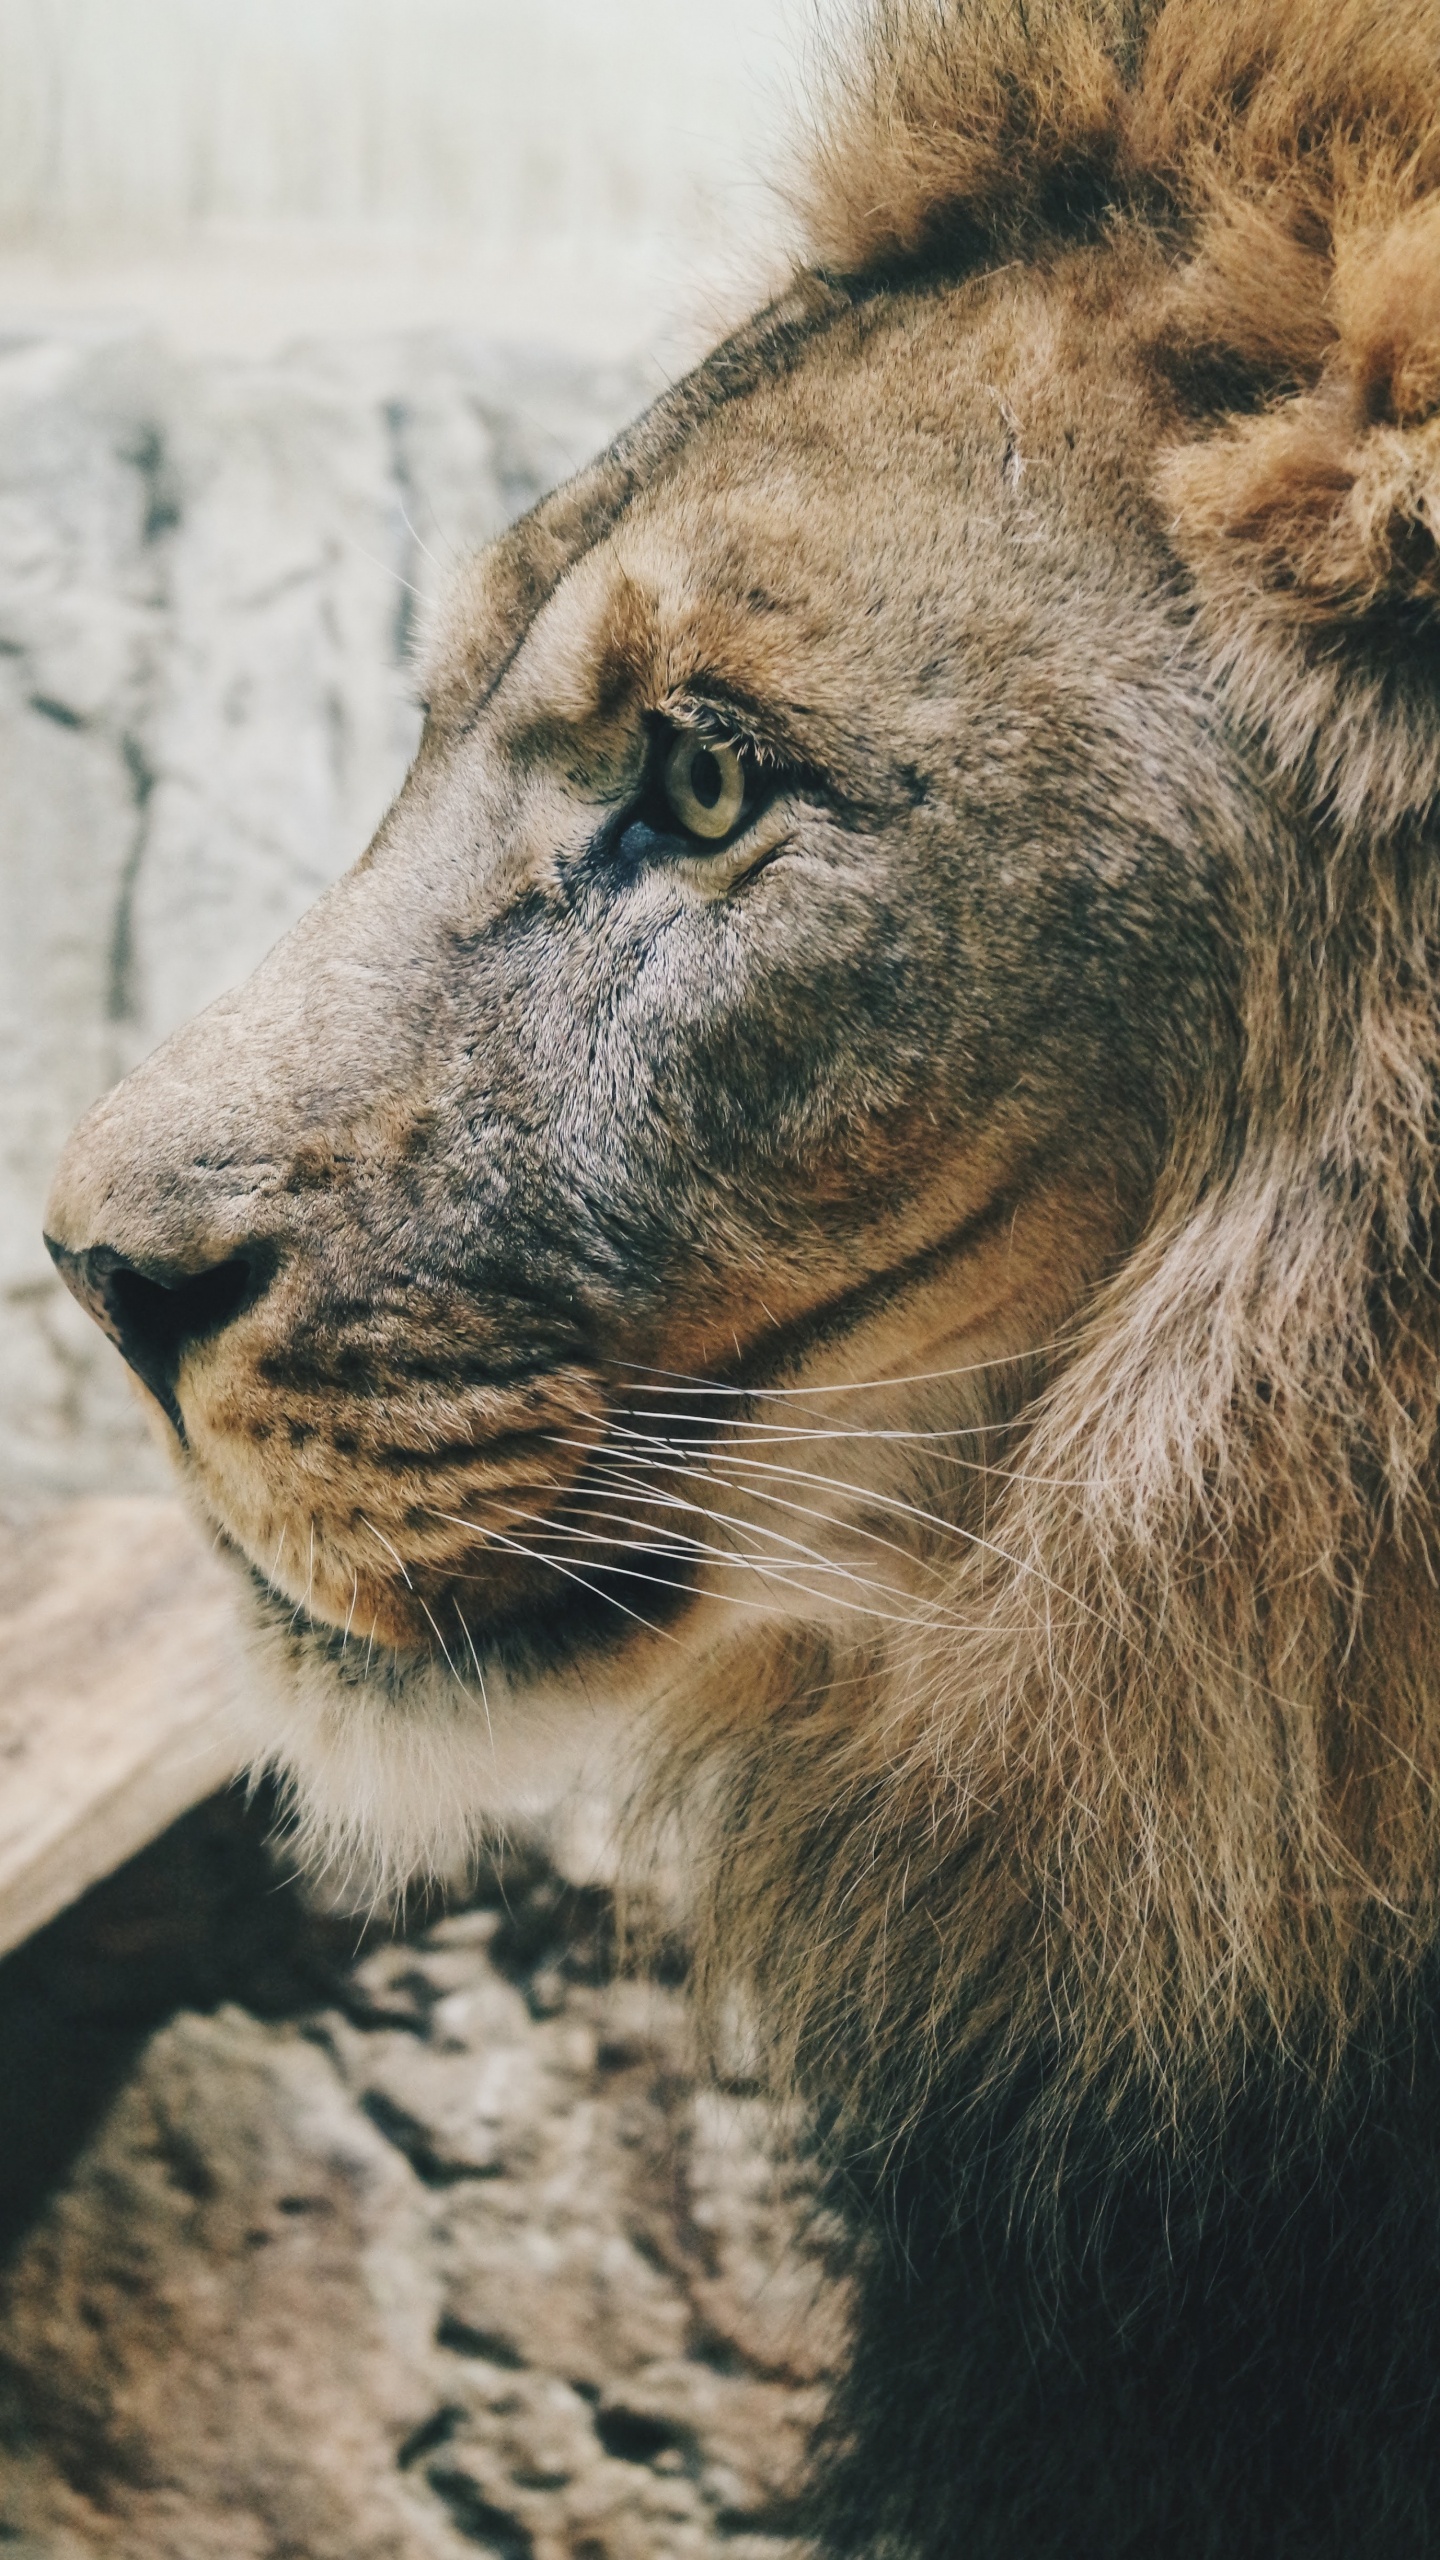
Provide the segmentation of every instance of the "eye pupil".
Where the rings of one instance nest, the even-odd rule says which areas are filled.
[[[717,757],[710,749],[701,747],[692,757],[689,769],[690,789],[703,808],[712,809],[718,804],[724,787],[724,777]]]

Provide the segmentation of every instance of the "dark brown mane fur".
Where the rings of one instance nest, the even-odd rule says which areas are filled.
[[[886,4],[839,80],[806,195],[814,253],[849,278],[1062,246],[1077,228],[1159,228],[1168,270],[1151,318],[1155,362],[1181,387],[1157,482],[1229,690],[1299,828],[1295,860],[1258,871],[1244,891],[1240,1095],[1200,1087],[1142,1242],[1021,1422],[942,1607],[902,1641],[775,1667],[774,1703],[718,1670],[709,1714],[668,1738],[723,1781],[709,1941],[721,1976],[747,1951],[791,2060],[895,2131],[945,2082],[957,2104],[969,2050],[984,2089],[1043,2046],[1051,2057],[1036,2109],[1061,2139],[1078,2083],[1118,2073],[1166,2117],[1279,2052],[1321,2080],[1432,1945],[1440,1919],[1440,1618],[1435,1605],[1437,1078],[1440,1074],[1440,872],[1432,818],[1440,752],[1433,611],[1440,446],[1440,10],[1429,0],[1399,6],[937,7]]]

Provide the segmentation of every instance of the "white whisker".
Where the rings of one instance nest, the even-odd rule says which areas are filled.
[[[709,1504],[698,1503],[687,1495],[637,1482],[619,1472],[627,1467],[649,1469],[659,1473],[691,1478],[707,1487],[714,1486],[733,1492],[747,1492],[749,1488],[736,1485],[713,1465],[704,1465],[669,1455],[669,1444],[661,1444],[665,1452],[627,1448],[610,1462],[604,1474],[593,1470],[577,1487],[569,1501],[618,1479],[620,1489],[662,1508],[687,1511],[745,1535],[789,1548],[798,1558],[830,1566],[837,1561],[803,1540]],[[809,1516],[828,1521],[829,1515],[816,1512],[806,1513],[804,1505],[786,1504],[798,1516]],[[908,1561],[908,1552],[894,1542],[884,1541],[892,1552]],[[889,1591],[891,1586],[876,1583],[874,1587]]]
[[[1012,1427],[1008,1425],[957,1426],[951,1429],[918,1430],[895,1426],[834,1426],[808,1421],[786,1429],[781,1424],[734,1415],[726,1415],[722,1426],[726,1434],[747,1433],[769,1445],[781,1446],[854,1441],[893,1441],[907,1445],[922,1445],[977,1437],[983,1432]],[[659,1421],[691,1422],[692,1417],[682,1414],[668,1414],[662,1410],[645,1416],[646,1426]]]
[[[839,1479],[815,1476],[806,1471],[778,1467],[762,1460],[731,1454],[726,1462],[752,1471],[775,1475],[786,1480],[855,1494],[864,1500],[917,1521],[974,1550],[985,1553],[1015,1572],[1037,1579],[1046,1588],[1098,1619],[1100,1614],[1090,1604],[1052,1580],[1041,1567],[1016,1555],[979,1533],[897,1497]]]
[[[869,1380],[774,1388],[727,1383],[692,1373],[676,1372],[644,1364],[616,1360],[613,1367],[631,1372],[639,1381],[635,1393],[677,1392],[682,1394],[777,1399],[853,1394],[965,1378],[1014,1367],[1067,1347],[1063,1336],[1051,1342],[993,1358],[925,1372],[896,1374]],[[652,1389],[643,1382],[648,1376],[666,1382]]]
[[[581,1575],[568,1568],[557,1559],[537,1555],[525,1544],[496,1529],[487,1529],[461,1516],[433,1510],[431,1516],[446,1523],[467,1529],[485,1544],[496,1543],[518,1554],[526,1561],[537,1562],[561,1574],[597,1599],[604,1601],[632,1619],[649,1633],[673,1642],[678,1641],[665,1630],[656,1627],[637,1612],[627,1608],[610,1593],[598,1590]]]
[[[720,1473],[714,1462],[685,1461],[673,1455],[659,1456],[650,1449],[626,1447],[619,1462],[650,1467],[660,1472],[690,1477],[703,1484],[720,1484],[749,1498],[831,1526],[836,1525],[832,1514],[747,1484],[738,1485]],[[847,1535],[861,1539],[933,1574],[942,1569],[930,1559],[850,1519],[843,1524]],[[856,1490],[836,1484],[836,1480],[822,1477],[811,1478],[801,1475],[797,1480],[814,1482],[817,1486],[836,1485],[836,1490]],[[779,1535],[758,1523],[741,1523],[758,1535]],[[668,1452],[674,1445],[663,1440],[655,1445]],[[755,1463],[733,1458],[730,1463]]]
[[[372,1534],[391,1557],[400,1573],[407,1589],[413,1592],[413,1585],[408,1571],[402,1559],[392,1544],[368,1519],[365,1515],[357,1515],[362,1526]]]
[[[997,1482],[1052,1489],[1079,1489],[1082,1479],[1036,1475],[1005,1467],[985,1457],[973,1458],[947,1451],[935,1444],[1013,1431],[1013,1420],[929,1429],[900,1426],[838,1426],[806,1421],[791,1430],[780,1423],[728,1414],[716,1425],[727,1436],[745,1432],[774,1448],[849,1441],[893,1443],[902,1447],[923,1447],[954,1465]],[[660,1410],[645,1415],[643,1428],[667,1420],[694,1428],[693,1414]],[[616,1420],[611,1429],[621,1430],[625,1427]]]
[[[489,1709],[488,1693],[482,1667],[472,1631],[457,1603],[452,1601],[458,1621],[465,1636],[476,1672],[484,1712],[492,1746],[494,1742],[494,1732]]]
[[[426,601],[423,593],[390,564],[380,559],[357,540],[349,536],[341,536],[347,548],[380,570],[395,583],[404,588],[422,604]]]
[[[437,1621],[427,1603],[421,1598],[420,1606],[435,1635],[448,1671],[456,1686],[468,1697],[469,1693],[460,1677],[440,1629]]]
[[[839,1562],[815,1556],[809,1564],[793,1566],[788,1574],[776,1560],[763,1556],[734,1554],[697,1538],[687,1542],[696,1552],[698,1557],[731,1571],[756,1573],[782,1587],[813,1599],[819,1596],[804,1582],[795,1578],[798,1573],[807,1569],[857,1583],[858,1587],[880,1590],[892,1597],[903,1597],[881,1584],[867,1584]],[[908,1618],[850,1603],[856,1613],[895,1623],[911,1623]],[[594,1562],[591,1569],[634,1574],[637,1579],[657,1580],[654,1576],[642,1574],[633,1566],[623,1563],[607,1566]],[[603,1545],[621,1543],[596,1532],[569,1530],[562,1532]],[[519,1514],[554,1534],[555,1522],[549,1517],[531,1514]],[[644,1530],[648,1524],[641,1520],[628,1519],[626,1515],[601,1513],[620,1523]],[[655,1559],[657,1552],[653,1545],[643,1544],[634,1551],[648,1560]],[[665,1586],[688,1592],[697,1586],[672,1582]],[[700,1513],[719,1522],[724,1520],[725,1515],[717,1513]]]
[[[420,553],[445,577],[449,574],[447,567],[429,547],[420,536],[402,501],[398,509],[401,520]]]
[[[589,1569],[594,1572],[677,1592],[689,1598],[723,1600],[727,1607],[747,1608],[767,1616],[774,1615],[769,1603],[736,1593],[718,1593],[707,1591],[703,1585],[649,1572],[634,1563],[605,1563],[592,1558]],[[566,1570],[559,1559],[541,1549],[512,1543],[530,1560],[558,1571]],[[814,1601],[821,1596],[772,1569],[766,1577],[782,1588],[798,1591],[802,1597]],[[905,1624],[909,1622],[893,1614],[851,1605],[853,1614],[875,1618],[888,1623]],[[596,1592],[595,1597],[609,1600],[612,1606],[623,1606],[608,1592]],[[641,1618],[640,1623],[649,1626],[652,1633],[668,1635],[670,1631],[652,1627]],[[679,1638],[669,1637],[670,1641],[678,1643]]]
[[[843,1479],[782,1467],[727,1448],[724,1462],[751,1475],[762,1474],[825,1491],[849,1493],[872,1505],[915,1520],[969,1550],[989,1556],[1017,1574],[1036,1580],[1044,1590],[1076,1607],[1100,1624],[1110,1623],[1089,1601],[1055,1581],[1040,1565],[1013,1555],[993,1539],[893,1495]],[[704,1466],[672,1459],[662,1460],[640,1450],[625,1450],[626,1462],[659,1467],[662,1471],[695,1476],[704,1481],[727,1482],[709,1461]],[[829,1521],[832,1515],[780,1496],[768,1495],[762,1487],[746,1482],[731,1487],[753,1500],[772,1501],[800,1516]],[[941,1568],[852,1521],[845,1523],[847,1534],[873,1541],[935,1572]]]
[[[293,1631],[302,1612],[308,1613],[313,1594],[315,1535],[313,1515],[309,1525],[309,1556],[306,1587],[301,1597],[296,1602],[290,1618],[290,1630]]]

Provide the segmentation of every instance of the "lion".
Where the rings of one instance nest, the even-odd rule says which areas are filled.
[[[1414,2555],[1440,2548],[1440,1486],[1440,0],[873,0],[788,178],[805,244],[779,294],[458,578],[431,643],[414,768],[369,850],[259,969],[98,1104],[69,1144],[48,1216],[58,1266],[136,1371],[190,1494],[244,1581],[264,1676],[256,1755],[287,1772],[316,1845],[392,1879],[460,1856],[541,1744],[614,1747],[651,1825],[672,1826],[691,1886],[701,2014],[749,2001],[772,2084],[804,2093],[854,2235],[855,2349],[820,2446],[812,2526],[833,2558]]]

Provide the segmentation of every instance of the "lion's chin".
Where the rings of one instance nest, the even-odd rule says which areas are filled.
[[[464,1680],[456,1667],[423,1652],[397,1653],[360,1642],[338,1647],[333,1636],[254,1587],[244,1615],[246,1660],[235,1709],[241,1755],[254,1774],[274,1774],[285,1789],[298,1853],[335,1899],[355,1907],[393,1904],[415,1883],[461,1883],[483,1843],[508,1830],[542,1835],[567,1871],[610,1872],[618,1814],[632,1786],[644,1676],[629,1678],[617,1663],[602,1682],[582,1655],[533,1677],[489,1660]]]

